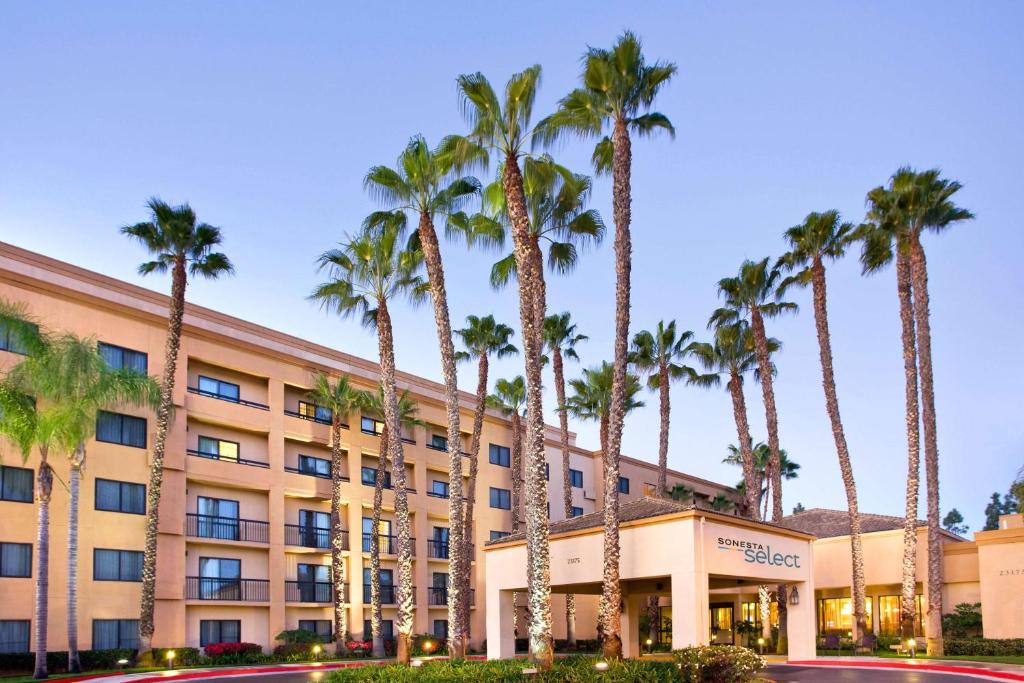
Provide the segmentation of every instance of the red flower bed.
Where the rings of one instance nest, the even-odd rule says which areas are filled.
[[[239,655],[262,654],[262,646],[252,643],[217,643],[206,645],[204,649],[206,655],[213,658],[232,655]]]
[[[346,649],[352,654],[357,655],[368,655],[372,650],[372,641],[368,640],[364,641],[351,640],[346,642],[345,645]]]

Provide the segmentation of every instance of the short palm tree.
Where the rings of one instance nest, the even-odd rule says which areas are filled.
[[[756,497],[761,501],[762,508],[761,513],[763,517],[767,517],[767,505],[770,499],[770,480],[767,475],[770,462],[770,449],[765,443],[760,442],[752,447],[752,451],[756,476],[759,486]],[[781,448],[780,453],[781,468],[780,468],[782,480],[791,480],[796,478],[801,467],[798,463],[789,460],[786,450]],[[742,467],[742,450],[732,443],[727,448],[728,455],[723,459],[723,463],[736,465]],[[735,489],[742,494],[746,488],[745,480],[740,480]]]
[[[139,627],[139,664],[153,665],[152,642],[155,625],[154,619],[160,495],[162,490],[163,462],[173,406],[173,391],[182,330],[186,289],[190,275],[212,279],[233,273],[233,267],[227,256],[214,250],[220,245],[222,237],[219,228],[198,221],[194,210],[187,204],[174,207],[159,199],[151,198],[147,205],[151,213],[150,221],[120,228],[122,233],[139,242],[154,259],[143,263],[138,268],[140,275],[171,272],[171,288],[160,405],[157,411],[156,428],[149,479]]]
[[[388,448],[388,429],[386,423],[380,432],[380,447],[379,462],[375,475],[374,493],[371,526],[373,535],[369,541],[371,580],[370,584],[371,628],[372,656],[377,657],[386,656],[382,632],[382,607],[380,577],[380,555],[382,542],[390,546],[391,538],[381,541],[379,537],[381,527],[383,496],[386,474],[389,465]],[[418,406],[412,398],[408,390],[404,390],[398,397],[397,409],[400,427],[408,429],[424,424],[417,418]],[[357,401],[363,413],[378,419],[383,418],[383,392],[380,388],[377,392],[363,392]]]
[[[755,470],[743,384],[744,376],[753,370],[756,377],[759,373],[753,336],[748,324],[743,321],[728,325],[722,325],[715,330],[714,342],[696,343],[691,346],[691,351],[709,373],[704,382],[698,384],[705,387],[718,386],[723,375],[726,379],[726,387],[730,393],[742,458],[743,476],[745,484],[743,514],[758,521],[761,517],[757,492],[761,488]],[[769,351],[776,351],[781,345],[776,339],[768,339]]]
[[[465,350],[456,353],[456,361],[477,361],[478,381],[469,455],[470,461],[470,470],[466,500],[463,540],[466,545],[466,557],[470,556],[470,546],[472,542],[473,524],[482,430],[488,392],[489,357],[493,355],[499,359],[517,354],[519,350],[509,341],[515,333],[511,327],[495,321],[493,314],[481,317],[471,315],[466,318],[467,327],[453,331],[461,340]],[[461,617],[463,621],[463,631],[468,639],[470,632],[469,606],[464,606]],[[469,592],[462,599],[468,602]]]
[[[390,211],[413,214],[418,223],[415,239],[423,254],[433,305],[440,350],[447,419],[447,445],[450,475],[449,503],[450,535],[449,551],[450,583],[448,594],[448,652],[456,660],[464,658],[467,645],[464,627],[469,615],[463,613],[463,594],[469,594],[470,559],[467,554],[468,547],[463,538],[465,533],[459,396],[455,354],[440,245],[435,228],[436,216],[451,216],[471,197],[479,192],[479,183],[475,178],[458,175],[453,155],[432,151],[421,135],[412,138],[400,155],[395,168],[375,165],[367,174],[364,184],[371,194]]]
[[[569,312],[549,315],[545,319],[544,334],[546,350],[551,354],[558,408],[562,457],[563,503],[565,518],[572,517],[572,489],[571,485],[568,416],[566,409],[566,401],[564,367],[564,359],[579,360],[575,345],[589,338],[585,335],[578,333]],[[566,594],[566,639],[568,648],[573,649],[576,643],[575,628],[575,602],[573,594]]]
[[[855,236],[854,224],[841,222],[838,211],[830,211],[808,214],[803,223],[786,230],[785,237],[791,250],[781,258],[779,264],[793,273],[782,282],[781,288],[811,285],[816,329],[822,373],[826,409],[831,425],[846,495],[851,531],[852,584],[851,593],[853,606],[856,642],[860,643],[867,630],[864,563],[857,492],[849,451],[840,413],[833,368],[833,358],[827,310],[826,261],[834,261],[842,257]]]
[[[615,223],[616,305],[614,348],[614,397],[610,418],[608,460],[604,474],[605,515],[604,586],[605,604],[611,607],[599,615],[602,626],[604,656],[619,659],[622,653],[618,607],[620,603],[618,521],[618,464],[623,420],[626,412],[626,395],[629,329],[631,254],[631,132],[644,137],[660,130],[674,135],[674,129],[666,115],[649,111],[658,93],[676,73],[676,65],[666,62],[647,63],[639,39],[631,32],[624,32],[611,49],[589,48],[583,58],[582,86],[562,99],[557,112],[539,124],[541,141],[550,142],[565,132],[587,137],[600,136],[607,130],[611,132],[596,145],[593,160],[598,172],[611,172],[613,183],[613,211]]]
[[[407,296],[413,302],[421,302],[428,292],[428,286],[418,274],[423,258],[421,251],[402,248],[398,220],[382,222],[378,227],[347,238],[340,246],[321,255],[318,265],[330,278],[314,290],[309,298],[343,317],[359,317],[363,325],[374,329],[377,333],[380,358],[384,421],[388,429],[388,453],[392,460],[392,481],[395,492],[395,513],[398,536],[398,583],[397,654],[399,662],[408,664],[410,660],[414,605],[412,586],[412,547],[404,455],[400,433],[392,320],[389,305],[398,297]]]
[[[758,262],[744,261],[737,276],[721,279],[718,284],[719,295],[723,297],[725,305],[713,313],[708,324],[709,328],[724,324],[731,324],[741,320],[748,320],[753,335],[765,408],[769,447],[772,455],[769,470],[772,494],[772,521],[778,522],[783,516],[781,478],[779,468],[780,455],[777,411],[775,401],[768,340],[763,319],[776,317],[784,313],[797,311],[796,304],[780,300],[777,288],[783,277],[781,270],[769,264],[769,258]]]
[[[343,460],[343,448],[341,442],[341,430],[349,414],[359,406],[364,392],[354,387],[347,376],[340,376],[335,381],[321,371],[313,377],[313,387],[307,394],[307,399],[316,405],[330,411],[331,421],[330,429],[332,458],[331,465],[332,490],[331,507],[331,566],[333,589],[334,625],[336,652],[344,652],[348,634],[345,588],[344,545],[344,526],[342,516],[343,489],[342,484],[346,476]]]

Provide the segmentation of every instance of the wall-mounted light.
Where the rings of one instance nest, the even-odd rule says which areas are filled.
[[[799,594],[797,589],[794,585],[791,589],[789,597],[789,604],[795,606],[799,605]]]

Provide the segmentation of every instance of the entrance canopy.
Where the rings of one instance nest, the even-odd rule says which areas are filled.
[[[759,523],[666,500],[646,497],[620,506],[620,575],[623,598],[621,619],[624,651],[627,656],[639,655],[639,617],[644,596],[653,595],[670,597],[672,608],[672,649],[710,643],[709,593],[760,585],[789,585],[798,596],[788,604],[788,635],[790,658],[810,659],[815,656],[814,596],[812,543],[814,536],[763,523]],[[581,594],[601,592],[603,569],[603,520],[601,511],[551,524],[550,529],[550,584],[553,592]],[[527,559],[524,533],[487,543],[486,570],[487,658],[510,658],[514,653],[512,592],[527,590]]]

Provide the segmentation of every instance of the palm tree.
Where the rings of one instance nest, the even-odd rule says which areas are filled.
[[[901,167],[890,179],[888,187],[877,187],[868,194],[869,218],[874,224],[874,238],[865,243],[868,270],[876,269],[890,260],[894,240],[898,252],[904,252],[904,265],[910,285],[915,331],[916,359],[919,371],[921,412],[925,445],[929,566],[927,591],[928,603],[927,652],[933,656],[942,656],[944,649],[942,630],[942,563],[938,471],[937,426],[934,399],[927,264],[921,238],[925,231],[942,232],[951,226],[974,217],[969,210],[956,206],[952,197],[963,187],[959,182],[942,178],[939,168],[920,172],[909,167]],[[899,281],[900,258],[897,257],[897,277]]]
[[[758,442],[752,449],[755,473],[759,486],[756,495],[762,506],[762,517],[767,517],[767,505],[770,499],[770,480],[767,475],[770,464],[770,449],[764,442]],[[797,478],[801,465],[788,459],[788,455],[785,449],[780,449],[780,463],[781,479],[790,480]],[[727,447],[728,455],[721,462],[739,466],[743,466],[742,450],[735,445],[731,444]],[[742,494],[746,492],[746,482],[742,479],[735,488]]]
[[[478,382],[470,448],[470,471],[466,501],[463,539],[466,546],[466,557],[470,556],[470,546],[472,542],[474,512],[483,420],[487,403],[489,358],[492,354],[499,359],[518,353],[518,349],[509,342],[514,333],[512,328],[496,321],[492,315],[481,317],[470,315],[467,319],[467,327],[453,331],[461,338],[465,350],[456,353],[456,361],[469,361],[477,358]],[[463,621],[462,629],[468,639],[470,631],[469,606],[464,606],[461,617]],[[469,593],[463,594],[463,600],[468,602]]]
[[[377,657],[385,657],[385,649],[382,634],[382,606],[380,584],[380,562],[381,542],[379,538],[371,538],[369,543],[371,572],[370,595],[372,656]],[[380,433],[380,446],[379,463],[375,475],[374,494],[371,527],[375,536],[379,536],[382,514],[383,492],[389,460],[387,447],[388,441],[388,430],[386,422]],[[397,406],[398,420],[401,428],[408,429],[424,424],[417,417],[418,407],[407,390],[403,390],[398,399]],[[384,396],[381,388],[376,392],[363,392],[358,401],[363,413],[379,419],[383,417]],[[390,548],[390,536],[387,541]]]
[[[142,263],[137,270],[143,275],[171,272],[172,277],[160,405],[156,417],[156,428],[149,479],[139,627],[139,664],[145,666],[153,664],[152,641],[155,625],[154,619],[159,511],[166,440],[173,408],[173,393],[184,311],[186,289],[189,276],[213,279],[233,273],[233,267],[227,256],[213,250],[221,244],[221,229],[208,224],[198,222],[195,213],[188,204],[174,207],[159,199],[153,198],[147,203],[152,220],[121,228],[122,233],[141,243],[154,258],[150,261]]]
[[[727,378],[726,387],[731,395],[735,422],[742,456],[743,478],[745,483],[743,513],[754,520],[761,520],[757,491],[761,490],[755,469],[743,385],[744,375],[753,370],[756,378],[760,373],[757,361],[753,336],[748,323],[738,322],[730,325],[722,325],[716,329],[713,343],[695,343],[691,345],[691,352],[712,375],[706,376],[704,381],[696,383],[705,387],[718,386],[723,375]],[[770,353],[778,350],[782,345],[771,337],[767,342]]]
[[[781,258],[779,264],[794,273],[782,282],[781,288],[811,284],[826,409],[831,425],[846,495],[851,529],[852,582],[851,587],[855,628],[855,640],[859,645],[867,632],[864,565],[860,519],[856,486],[848,447],[840,414],[833,368],[833,358],[828,318],[825,262],[840,259],[854,237],[854,224],[841,222],[838,211],[830,211],[808,214],[803,223],[787,230],[785,236],[791,250]]]
[[[562,454],[563,497],[564,513],[567,519],[572,516],[572,490],[571,486],[568,417],[566,409],[564,366],[564,358],[578,361],[579,357],[575,349],[575,345],[589,338],[585,335],[577,333],[575,324],[571,322],[570,312],[546,316],[544,329],[545,345],[551,355],[554,376],[560,427],[560,443]],[[573,594],[566,594],[566,639],[568,648],[572,649],[576,646],[575,625],[575,602]]]
[[[634,336],[630,361],[640,372],[647,375],[647,385],[650,390],[659,391],[660,420],[659,443],[659,469],[657,487],[659,495],[663,497],[668,488],[667,481],[667,463],[670,416],[671,411],[669,390],[671,381],[685,379],[692,384],[707,384],[708,377],[700,378],[694,369],[681,363],[691,351],[689,347],[694,335],[690,330],[677,334],[675,320],[666,324],[660,320],[654,332],[642,331]]]
[[[511,456],[510,466],[512,479],[511,506],[511,533],[519,533],[522,504],[522,473],[523,469],[522,446],[522,423],[523,409],[527,401],[526,381],[521,375],[510,379],[498,379],[495,383],[494,393],[486,397],[487,406],[500,412],[511,420],[512,433]],[[513,630],[518,635],[518,595],[513,592]],[[532,585],[528,585],[528,593],[533,589]],[[533,580],[532,575],[528,575],[528,582]]]
[[[345,572],[343,552],[344,548],[344,532],[341,507],[343,498],[342,483],[346,476],[344,469],[341,430],[347,415],[360,405],[364,392],[355,388],[345,375],[334,381],[325,373],[319,372],[313,377],[313,387],[305,397],[316,405],[331,411],[331,443],[332,461],[331,468],[332,488],[331,511],[331,566],[334,602],[334,624],[336,652],[344,653],[348,632],[344,578]]]
[[[415,304],[427,295],[428,286],[417,273],[424,260],[421,251],[401,248],[398,219],[381,222],[378,227],[347,238],[338,248],[325,252],[319,259],[320,270],[327,272],[329,279],[315,289],[309,298],[343,317],[358,316],[364,326],[374,329],[377,333],[380,358],[384,421],[388,429],[387,450],[391,458],[398,540],[398,581],[397,656],[399,662],[408,664],[410,660],[414,605],[412,589],[412,546],[404,456],[400,434],[395,367],[393,330],[389,304],[397,297],[407,295]]]
[[[777,412],[774,395],[769,346],[764,324],[764,318],[773,318],[787,312],[796,312],[796,304],[780,300],[777,288],[783,274],[778,267],[769,267],[769,258],[758,262],[744,261],[736,277],[724,278],[718,282],[719,293],[725,300],[725,306],[716,310],[709,319],[708,327],[748,320],[753,335],[765,408],[769,448],[771,452],[769,475],[773,497],[772,504],[772,521],[778,522],[783,516],[781,480],[779,469],[780,455]]]
[[[367,174],[363,185],[390,211],[413,214],[419,223],[414,237],[423,254],[432,298],[440,351],[447,417],[447,444],[450,474],[449,506],[450,530],[450,586],[448,592],[448,652],[453,659],[464,659],[467,644],[465,626],[469,615],[461,612],[466,601],[461,597],[469,592],[470,562],[463,536],[465,532],[459,396],[455,355],[440,247],[434,224],[437,215],[450,216],[467,200],[479,192],[479,182],[473,177],[458,177],[453,154],[432,151],[421,135],[412,138],[399,157],[395,168],[375,165]]]
[[[599,616],[603,631],[603,652],[606,657],[620,658],[622,653],[618,607],[621,599],[619,580],[618,497],[620,441],[626,406],[631,264],[631,132],[643,137],[663,129],[674,136],[674,129],[666,115],[649,111],[657,94],[676,72],[676,65],[666,62],[646,63],[638,37],[625,31],[611,49],[589,48],[583,58],[582,86],[561,100],[559,110],[540,124],[542,141],[552,141],[564,132],[585,136],[600,136],[607,128],[612,133],[599,141],[592,158],[598,173],[611,171],[613,182],[613,211],[615,223],[616,301],[614,352],[614,397],[611,408],[608,449],[605,453],[604,482],[604,604],[607,608]]]
[[[443,146],[461,162],[476,161],[485,165],[492,149],[500,161],[502,189],[512,230],[518,284],[527,396],[526,445],[526,537],[529,561],[530,657],[539,669],[549,669],[553,660],[553,644],[551,631],[550,560],[548,543],[547,492],[544,471],[545,462],[542,381],[543,322],[546,308],[542,253],[531,237],[528,206],[519,162],[535,133],[531,120],[541,69],[535,65],[511,77],[506,86],[502,103],[486,78],[480,73],[462,75],[457,78],[463,113],[470,123],[471,131],[466,137],[450,137]]]

